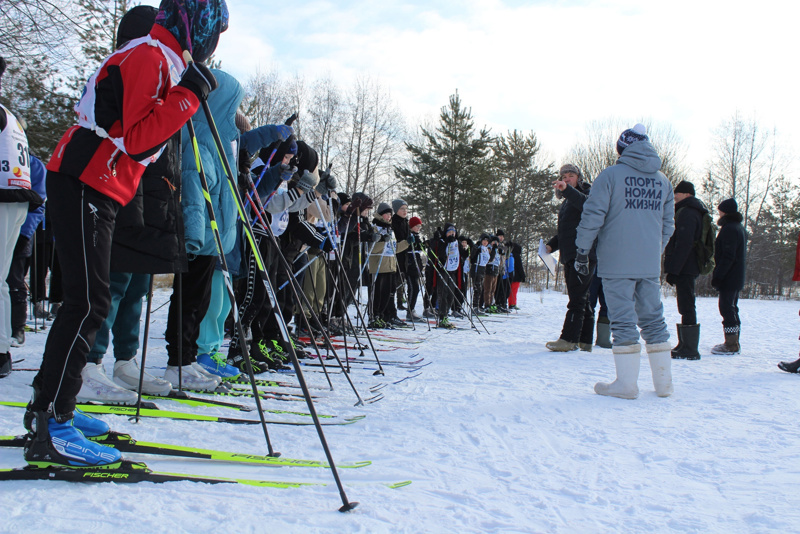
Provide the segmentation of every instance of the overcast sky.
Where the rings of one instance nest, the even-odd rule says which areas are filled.
[[[581,136],[588,121],[613,117],[631,121],[643,117],[670,124],[689,146],[690,164],[700,174],[709,158],[712,131],[738,110],[744,117],[756,117],[763,128],[777,127],[780,138],[793,151],[800,140],[797,25],[800,4],[792,1],[618,0],[553,1],[487,0],[266,2],[262,0],[229,0],[230,30],[221,36],[217,54],[225,69],[245,83],[253,67],[276,68],[311,79],[329,74],[342,87],[348,87],[356,75],[369,74],[386,86],[411,124],[435,118],[456,89],[472,112],[477,127],[488,126],[495,135],[514,129],[535,132],[546,151],[560,164],[562,156]]]

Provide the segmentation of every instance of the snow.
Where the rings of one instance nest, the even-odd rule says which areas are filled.
[[[384,378],[363,369],[351,374],[362,397],[369,397],[369,387],[387,381],[384,400],[360,408],[343,375],[333,375],[334,391],[328,391],[323,374],[309,371],[305,376],[320,397],[315,405],[320,413],[343,415],[367,414],[366,419],[351,425],[323,427],[336,462],[372,460],[370,467],[338,470],[348,498],[361,504],[349,514],[336,512],[342,502],[329,470],[317,468],[264,467],[130,454],[157,471],[183,472],[241,478],[317,482],[330,485],[281,489],[182,482],[159,484],[72,484],[55,481],[0,483],[0,532],[84,532],[106,530],[141,532],[308,532],[549,532],[800,532],[797,490],[800,479],[800,430],[798,423],[800,377],[780,372],[775,363],[797,358],[798,302],[741,300],[743,354],[736,356],[710,356],[710,347],[723,339],[715,299],[698,299],[698,314],[702,321],[700,362],[674,361],[675,394],[667,399],[655,397],[645,355],[639,381],[641,396],[634,402],[594,395],[594,382],[614,378],[612,351],[550,353],[543,344],[558,337],[567,299],[560,292],[520,293],[521,312],[506,318],[485,318],[490,335],[467,330],[395,332],[398,336],[426,338],[422,344],[397,344],[405,348],[378,354],[384,360],[405,359],[418,352],[429,363],[418,377],[392,384],[410,373],[387,363]],[[119,416],[103,416],[115,429],[145,440],[259,454],[267,452],[261,427],[152,419],[135,424]],[[314,427],[268,426],[274,448],[291,458],[325,459]],[[26,401],[33,372],[18,371],[0,382],[3,400]],[[38,367],[46,335],[29,333],[26,346],[11,351],[20,368]],[[0,435],[21,434],[22,409],[0,407]],[[257,416],[221,408],[194,408],[160,400],[161,408],[238,417]],[[148,368],[165,366],[164,341],[153,337],[148,344]],[[21,449],[1,448],[0,468],[23,465]],[[664,297],[665,310],[672,332],[678,317],[674,297]],[[269,409],[306,410],[302,402],[264,401]],[[162,336],[167,307],[156,312],[150,336]],[[392,490],[379,483],[412,480],[411,486]],[[154,297],[156,307],[167,300],[169,293],[161,289]],[[294,381],[291,375],[268,375],[279,380]],[[111,374],[113,358],[106,357],[106,368]]]

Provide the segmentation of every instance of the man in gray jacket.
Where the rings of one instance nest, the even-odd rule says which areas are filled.
[[[598,276],[602,279],[611,322],[617,378],[613,383],[597,383],[594,390],[598,394],[629,399],[638,397],[638,380],[640,361],[639,327],[647,347],[655,389],[658,396],[667,397],[673,392],[669,338],[660,295],[661,255],[674,229],[674,201],[672,188],[666,177],[660,172],[661,160],[647,137],[645,126],[638,124],[633,128],[624,131],[617,142],[617,150],[620,155],[617,164],[604,170],[594,181],[589,197],[585,202],[576,240],[578,252],[574,268],[581,274],[589,272],[589,252],[597,239]]]

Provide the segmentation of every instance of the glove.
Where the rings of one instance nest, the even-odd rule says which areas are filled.
[[[584,277],[588,277],[589,273],[589,263],[588,254],[584,252],[578,251],[574,264],[574,268],[581,282],[583,281]]]
[[[407,241],[412,247],[415,242],[416,242],[416,238],[414,234],[409,234]]]
[[[303,193],[307,193],[317,186],[318,182],[317,177],[306,170],[299,180],[298,179],[297,187],[303,191]]]
[[[677,275],[676,275],[672,273],[668,273],[666,276],[665,280],[669,286],[675,286],[675,285],[677,281]]]
[[[292,127],[287,125],[277,125],[276,127],[278,136],[279,136],[281,141],[286,141],[294,133]]]
[[[186,88],[193,92],[199,100],[204,101],[207,99],[209,93],[217,88],[218,84],[214,76],[206,66],[200,63],[192,62],[186,68],[178,85]]]
[[[286,164],[281,163],[281,168],[280,177],[282,181],[289,181],[292,177],[297,171],[297,168]],[[304,188],[304,192],[308,192],[305,190]]]
[[[323,241],[320,245],[320,249],[327,253],[327,252],[331,252],[333,249],[333,244],[331,240],[328,236],[326,236]]]
[[[316,191],[323,195],[327,194],[330,191],[334,191],[338,185],[336,179],[330,174],[326,174],[321,176],[318,184],[316,188]]]
[[[375,232],[372,235],[371,239],[373,242],[377,242],[381,241],[382,236],[379,233]]]

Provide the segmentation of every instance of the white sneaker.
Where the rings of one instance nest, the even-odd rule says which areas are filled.
[[[124,388],[134,391],[138,391],[140,372],[140,368],[136,358],[129,360],[117,360],[114,366],[113,379],[115,383]],[[172,388],[171,383],[163,379],[154,376],[146,372],[143,375],[142,394],[162,396],[168,395]]]
[[[81,373],[83,382],[77,397],[78,402],[87,402],[94,401],[109,404],[119,404],[132,405],[136,403],[138,397],[136,393],[120,387],[111,380],[106,374],[102,363],[97,364],[87,363]]]
[[[196,362],[192,362],[191,367],[201,376],[205,378],[214,380],[218,387],[222,382],[222,377],[208,371],[195,361]]]
[[[218,385],[217,381],[199,374],[192,365],[181,366],[182,384],[182,388],[210,391],[215,390]],[[176,386],[177,389],[179,383],[178,370],[178,366],[167,366],[164,376],[164,379]]]

